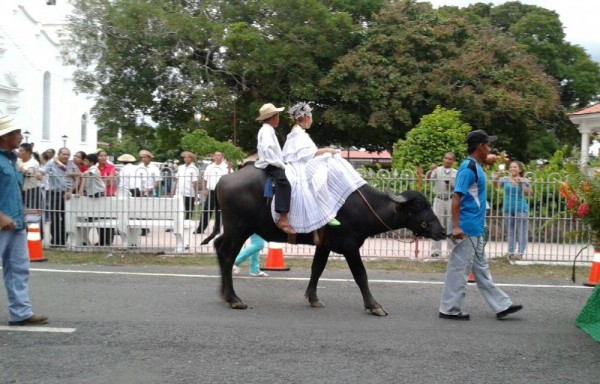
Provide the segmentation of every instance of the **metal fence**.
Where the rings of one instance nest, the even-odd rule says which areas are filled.
[[[44,247],[59,247],[77,251],[87,251],[103,249],[120,252],[133,252],[177,254],[214,254],[212,242],[206,245],[200,244],[212,231],[214,224],[214,215],[208,208],[210,203],[202,194],[197,200],[192,196],[188,197],[183,209],[185,218],[182,225],[171,222],[172,218],[148,220],[146,228],[137,228],[136,244],[125,241],[116,227],[107,232],[107,228],[92,225],[78,229],[85,240],[76,244],[72,238],[65,238],[64,243],[51,244],[51,238],[60,238],[66,221],[64,195],[45,190],[42,185],[38,192],[30,191],[24,194],[26,207],[41,213]],[[581,223],[565,216],[566,207],[558,192],[560,175],[551,175],[545,179],[537,179],[534,174],[527,174],[531,181],[532,195],[526,198],[529,204],[529,215],[526,219],[528,244],[522,260],[536,262],[572,262],[577,254],[586,246],[587,240],[568,235],[580,228]],[[386,233],[367,239],[360,250],[364,258],[393,258],[430,259],[432,241],[425,239],[413,239],[408,231],[401,230]],[[489,230],[489,238],[486,251],[489,258],[507,257],[507,227],[502,208],[504,196],[503,188],[494,188],[491,183],[492,175],[488,175],[488,207],[487,226]],[[420,190],[433,202],[432,184],[421,175],[408,171],[398,173],[383,170],[378,172],[360,170],[363,177],[374,187],[381,190],[388,188],[397,193],[407,189]],[[168,198],[177,176],[170,172],[164,172],[152,196],[136,196],[123,188],[123,184],[134,185],[148,175],[139,175],[140,180],[127,180],[117,179],[119,196],[111,199],[147,199]],[[284,244],[284,255],[311,257],[314,251],[314,246]],[[594,252],[590,247],[583,251],[577,261],[590,262]],[[447,257],[451,247],[451,242],[443,241],[441,257]],[[195,176],[180,176],[179,184],[198,180]],[[114,216],[119,212],[105,212],[104,219]],[[197,233],[205,221],[208,225],[202,233]],[[183,248],[178,247],[178,242],[184,241]],[[130,210],[136,210],[135,205],[130,204]],[[143,213],[138,214],[140,218],[147,217]],[[198,185],[202,185],[200,174]],[[150,205],[137,204],[146,208]],[[81,177],[74,181],[79,184]]]

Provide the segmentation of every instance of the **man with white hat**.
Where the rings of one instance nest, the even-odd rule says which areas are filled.
[[[151,197],[154,196],[155,189],[158,189],[161,179],[160,170],[152,161],[154,157],[152,153],[147,150],[140,150],[139,155],[141,162],[138,166],[138,170],[137,174],[141,176],[141,185],[142,195]]]
[[[116,160],[124,164],[119,172],[118,177],[118,184],[120,188],[127,190],[134,196],[141,196],[141,183],[140,179],[136,174],[137,166],[132,163],[136,163],[136,158],[132,155],[127,153],[120,155]]]
[[[0,195],[0,255],[2,259],[4,284],[7,292],[9,315],[9,325],[33,325],[46,324],[49,319],[45,316],[33,314],[28,291],[28,283],[30,262],[28,253],[23,203],[21,193],[23,177],[16,167],[17,156],[13,150],[18,149],[23,137],[13,118],[7,115],[0,116],[0,184],[2,188]]]
[[[291,195],[291,187],[285,175],[285,164],[280,144],[275,133],[275,129],[279,124],[279,112],[283,111],[285,107],[276,108],[273,104],[269,103],[263,105],[259,111],[259,117],[255,120],[264,123],[258,133],[257,144],[257,151],[258,159],[254,164],[257,168],[264,169],[275,183],[275,211],[280,214],[280,218],[276,224],[282,231],[288,234],[295,234],[296,232],[289,222],[288,217]]]

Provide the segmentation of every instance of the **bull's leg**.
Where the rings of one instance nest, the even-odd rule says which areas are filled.
[[[323,272],[329,257],[330,251],[328,248],[318,246],[316,249],[311,269],[311,275],[309,283],[306,291],[305,296],[308,300],[311,306],[319,308],[324,306],[320,301],[317,295],[317,287],[318,281]]]
[[[246,309],[247,305],[237,296],[234,290],[233,285],[232,269],[236,256],[239,252],[243,244],[243,241],[236,241],[225,234],[216,239],[214,242],[215,247],[217,251],[217,255],[221,272],[221,297],[234,309]]]
[[[352,251],[345,254],[346,259],[352,274],[362,294],[364,303],[364,308],[374,315],[379,316],[387,316],[387,312],[383,308],[373,297],[369,289],[367,273],[357,248],[356,251]]]

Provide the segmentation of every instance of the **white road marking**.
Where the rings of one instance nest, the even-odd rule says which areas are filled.
[[[76,331],[76,328],[58,328],[54,327],[36,326],[0,326],[0,331],[5,331],[28,332],[36,332],[59,333],[72,333]]]
[[[41,272],[60,273],[98,274],[105,275],[118,275],[139,276],[162,277],[208,278],[216,279],[220,278],[220,275],[192,274],[162,273],[136,272],[111,271],[74,270],[30,268],[31,271]],[[499,283],[496,283],[497,286],[506,287],[541,288],[579,289],[592,289],[595,287],[589,287],[581,285],[562,285],[540,284]],[[388,284],[404,284],[427,285],[444,285],[443,281],[400,280],[386,279],[369,279],[369,283],[375,284],[379,283]],[[260,280],[297,281],[309,281],[309,278],[299,277],[275,277],[271,275],[269,278],[260,278]],[[350,282],[354,283],[354,279],[326,278],[321,277],[318,282]],[[235,276],[235,279],[258,279],[255,277]]]

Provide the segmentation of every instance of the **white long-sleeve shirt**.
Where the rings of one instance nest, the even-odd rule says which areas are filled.
[[[284,169],[287,167],[283,159],[283,154],[274,129],[271,125],[264,123],[258,133],[257,142],[257,151],[258,159],[254,164],[256,168],[265,169],[268,165],[272,165]]]

